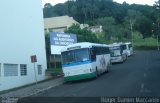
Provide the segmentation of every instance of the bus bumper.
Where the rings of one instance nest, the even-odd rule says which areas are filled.
[[[119,57],[115,57],[117,58],[111,58],[111,63],[114,63],[123,62],[123,58]]]
[[[96,77],[96,75],[93,71],[93,73],[90,73],[77,75],[64,77],[64,80],[67,81],[73,81],[85,79],[90,78]]]

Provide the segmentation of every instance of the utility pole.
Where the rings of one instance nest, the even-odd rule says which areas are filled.
[[[157,49],[159,52],[159,36],[160,32],[159,34],[160,28],[159,29],[160,25],[159,27],[160,19],[160,10],[159,12],[160,8],[160,0],[159,0],[157,1],[156,1],[154,6],[155,8],[158,12],[157,26],[158,27],[157,30],[157,38],[156,36],[157,42]]]
[[[131,40],[133,46],[133,24],[132,20],[130,20],[130,24],[131,34]]]
[[[158,23],[158,28],[157,41],[157,48],[159,52],[159,20]],[[158,18],[159,18],[159,17],[158,16]]]
[[[157,8],[156,8],[158,11],[158,21],[157,19],[158,23],[158,27],[157,40],[157,48],[159,52],[159,33],[160,35],[159,30],[160,32],[159,28],[159,24],[160,20],[159,21],[160,17],[160,14],[159,16],[160,12],[159,9],[160,11],[160,0],[158,0]]]
[[[160,12],[159,9],[160,11],[160,0],[158,0],[158,28],[157,41],[157,48],[159,52],[159,22],[160,16],[159,18],[160,14],[159,16]]]

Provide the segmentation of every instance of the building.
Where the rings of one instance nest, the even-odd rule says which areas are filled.
[[[1,27],[0,34],[0,86],[0,91],[6,90],[22,86],[27,84],[34,83],[36,79],[34,70],[36,71],[36,76],[38,81],[44,80],[45,78],[46,62],[45,41],[44,37],[43,16],[41,2],[40,0],[1,0],[0,3],[1,4],[0,8],[0,12],[4,14],[0,16],[0,29]],[[35,64],[35,69],[34,69],[34,65],[31,61],[31,55],[36,55],[37,57],[37,61]]]
[[[57,32],[64,32],[64,30],[71,26],[73,24],[80,24],[78,22],[73,19],[73,17],[65,16],[61,16],[57,17],[45,18],[44,21],[45,32],[54,32],[52,31]]]
[[[89,29],[90,30],[94,33],[101,33],[103,30],[101,25],[96,25],[98,26],[90,26]]]
[[[87,24],[80,24],[80,28],[82,29],[87,28],[89,28],[89,25]]]

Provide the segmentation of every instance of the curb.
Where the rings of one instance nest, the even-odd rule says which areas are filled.
[[[41,93],[48,90],[60,85],[64,83],[64,81],[60,83],[53,86],[50,86],[46,88],[42,89],[36,89],[39,90],[34,93],[32,93],[26,96],[22,96],[22,98],[25,97],[30,97]]]
[[[31,97],[37,95],[50,89],[60,85],[64,83],[63,77],[61,75],[59,76],[58,77],[54,79],[49,82],[46,82],[46,85],[45,82],[41,82],[43,83],[39,85],[33,85],[25,87],[24,88],[20,87],[19,91],[18,88],[15,90],[14,90],[4,93],[0,94],[0,96],[5,97],[19,97],[17,98]]]

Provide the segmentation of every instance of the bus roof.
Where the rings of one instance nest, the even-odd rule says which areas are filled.
[[[125,44],[133,44],[130,42],[125,42]]]
[[[77,43],[66,46],[60,50],[62,51],[60,52],[67,51],[69,50],[67,49],[73,50],[83,48],[90,48],[94,46],[101,47],[109,47],[109,45],[104,44],[100,44],[87,42],[79,42],[81,43]]]
[[[124,44],[125,43],[119,42],[121,43],[115,43],[108,45],[111,47],[116,46],[120,46]]]

